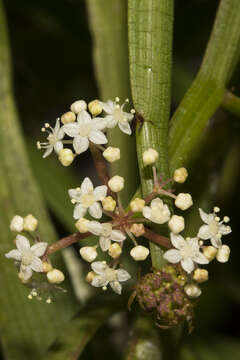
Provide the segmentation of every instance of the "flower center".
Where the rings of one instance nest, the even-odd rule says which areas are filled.
[[[116,280],[116,270],[110,268],[106,270],[104,274],[105,279],[110,282]]]
[[[215,219],[213,220],[212,220],[208,226],[209,226],[209,230],[210,232],[213,236],[217,235],[219,228],[219,224]]]
[[[26,266],[30,265],[32,263],[33,255],[32,251],[30,250],[26,250],[22,255],[22,264]]]
[[[95,201],[95,197],[93,193],[93,191],[92,191],[87,194],[81,196],[80,201],[85,208],[87,208],[91,206]]]
[[[195,256],[196,250],[189,244],[185,244],[181,250],[180,251],[181,256],[185,259],[187,258],[191,258]]]
[[[109,237],[111,235],[112,229],[112,225],[108,223],[103,223],[102,226],[102,236],[107,237]]]
[[[113,116],[115,120],[117,120],[119,122],[127,122],[127,118],[124,116],[124,112],[122,110],[119,106],[116,106],[114,110]]]
[[[80,136],[84,137],[88,136],[92,129],[92,128],[91,124],[81,124],[79,127],[79,132]]]
[[[53,134],[49,134],[47,138],[47,139],[49,142],[49,144],[54,145],[57,141],[57,136]]]

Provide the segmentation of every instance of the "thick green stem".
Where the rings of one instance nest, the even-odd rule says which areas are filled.
[[[142,116],[145,121],[143,127],[136,131],[138,159],[143,197],[151,192],[153,188],[153,183],[151,169],[144,168],[142,157],[142,153],[150,147],[156,149],[159,153],[159,158],[156,164],[159,172],[164,178],[169,178],[167,145],[168,125],[170,101],[171,65],[172,41],[173,15],[173,0],[129,0],[129,43],[130,65],[130,76],[133,101],[136,112]],[[153,267],[160,268],[164,265],[163,253],[160,247],[154,244],[150,244]]]
[[[224,97],[223,96],[222,106],[224,109],[228,111],[232,114],[238,117],[240,117],[240,98],[233,94],[229,91],[226,91]]]

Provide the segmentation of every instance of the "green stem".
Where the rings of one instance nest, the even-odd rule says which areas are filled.
[[[223,96],[222,106],[224,109],[228,111],[232,114],[238,117],[240,117],[240,98],[233,94],[229,91],[226,91],[224,97]]]

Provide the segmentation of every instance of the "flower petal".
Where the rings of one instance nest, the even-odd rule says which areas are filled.
[[[91,182],[90,178],[86,177],[83,181],[81,185],[81,191],[82,195],[88,194],[88,193],[93,191],[94,188],[93,187],[92,180]]]
[[[113,128],[117,125],[118,121],[112,116],[114,115],[108,115],[105,117],[107,124],[107,128]]]
[[[209,262],[204,255],[200,252],[198,254],[194,256],[193,261],[199,264],[208,264]]]
[[[131,276],[126,270],[122,269],[118,269],[117,272],[117,277],[118,281],[122,281],[121,282],[129,280],[131,277]]]
[[[200,207],[199,209],[200,216],[202,220],[202,221],[206,223],[207,224],[208,224],[214,219],[215,215],[215,214],[210,213],[210,214],[205,213]]]
[[[88,210],[91,216],[97,219],[100,219],[102,216],[102,210],[101,205],[97,202],[94,203],[94,204],[90,206]]]
[[[20,261],[22,257],[22,255],[19,250],[13,249],[15,250],[12,250],[5,254],[5,257],[9,259],[10,258],[15,260]]]
[[[43,242],[39,242],[35,244],[31,247],[31,251],[35,254],[34,255],[38,257],[42,256],[45,252],[47,248],[48,244],[49,243]]]
[[[131,135],[132,131],[131,132],[131,128],[128,122],[119,122],[118,125],[121,131],[126,134],[129,135]]]
[[[43,158],[45,158],[51,154],[53,150],[53,146],[51,145],[50,144],[45,152],[44,151]]]
[[[76,204],[78,205],[75,205],[73,214],[73,218],[75,219],[79,219],[83,217],[84,217],[84,216],[86,213],[86,208],[85,208],[80,204]]]
[[[157,199],[153,199],[151,202],[151,208],[157,207],[158,208],[162,208],[164,204],[162,200],[160,198],[155,198]]]
[[[57,154],[58,154],[61,149],[63,149],[63,145],[61,141],[57,141],[54,146],[54,149]]]
[[[199,229],[197,236],[201,239],[205,240],[210,239],[212,235],[211,234],[209,230],[209,226],[207,225],[202,225]]]
[[[91,265],[92,270],[97,274],[100,275],[104,274],[105,271],[108,267],[108,265],[101,261],[95,261],[97,262],[93,262]]]
[[[181,249],[184,245],[185,247],[186,242],[182,236],[180,235],[176,235],[178,234],[171,233],[170,235],[172,244],[176,249]]]
[[[90,115],[89,114],[86,110],[82,110],[78,115],[77,117],[77,121],[79,125],[88,125],[90,124],[92,120]]]
[[[43,270],[43,266],[42,261],[38,258],[40,257],[35,256],[32,261],[31,265],[30,265],[33,271],[34,270],[36,272],[42,272]]]
[[[223,235],[227,235],[233,231],[231,229],[230,226],[222,225],[222,223],[219,227],[219,232]]]
[[[191,258],[186,258],[188,259],[181,260],[181,265],[184,270],[188,273],[191,273],[194,269],[194,263]]]
[[[89,141],[87,137],[77,136],[73,138],[73,147],[76,153],[79,154],[80,154],[84,152],[88,149],[89,145]]]
[[[182,258],[180,254],[179,250],[172,249],[167,251],[164,254],[164,258],[170,262],[173,263],[178,263],[181,259]]]
[[[112,114],[114,110],[115,106],[115,102],[111,101],[113,100],[109,100],[106,102],[101,102],[102,107],[105,112],[109,114]]]
[[[90,141],[95,144],[106,144],[108,141],[106,137],[102,131],[93,129],[90,133],[89,136]]]
[[[143,211],[142,212],[144,217],[148,219],[151,219],[151,215],[152,211],[150,207],[148,206],[144,206]]]
[[[121,284],[117,281],[112,281],[111,280],[110,285],[113,291],[119,295],[121,295],[122,289],[122,288]]]
[[[26,280],[30,279],[32,276],[32,271],[31,266],[24,267],[22,265],[20,268],[20,272],[23,276],[23,279]]]
[[[103,185],[101,186],[99,186],[94,189],[94,194],[96,202],[97,201],[102,200],[106,197],[107,193],[107,186]]]
[[[96,275],[91,283],[92,286],[97,287],[102,287],[107,285],[108,283],[108,281],[103,277],[105,276],[102,276],[98,275],[97,277]]]
[[[118,242],[121,242],[125,240],[126,238],[126,237],[121,231],[117,230],[113,230],[111,233],[110,238],[111,236],[111,240]]]
[[[107,121],[106,118],[94,118],[92,121],[93,128],[97,130],[103,130],[105,129],[107,125]]]
[[[111,244],[111,241],[109,237],[107,237],[101,236],[99,239],[99,244],[103,252],[107,251],[109,248]]]
[[[102,231],[102,227],[101,223],[100,223],[96,221],[91,221],[86,224],[87,229],[93,234],[98,236],[100,235]]]
[[[71,137],[75,137],[79,135],[79,124],[75,122],[73,123],[69,123],[64,125],[62,129],[63,129],[63,130],[67,135]]]
[[[68,193],[71,198],[77,200],[78,202],[81,194],[80,193],[80,192],[75,189],[70,189],[69,188]]]
[[[218,248],[223,245],[222,244],[221,238],[218,238],[213,236],[212,238],[211,236],[210,242],[211,240],[211,244],[215,247]]]
[[[24,236],[20,235],[17,235],[16,240],[16,246],[17,248],[21,253],[27,250],[30,250],[30,243],[28,239]]]

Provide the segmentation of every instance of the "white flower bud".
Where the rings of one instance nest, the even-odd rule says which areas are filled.
[[[79,100],[77,101],[76,101],[72,104],[70,108],[73,113],[77,114],[81,112],[82,110],[86,110],[87,109],[87,105],[85,101],[83,100]]]
[[[186,193],[179,193],[175,201],[175,205],[182,210],[185,210],[192,206],[193,204],[192,198],[190,194]]]
[[[195,284],[187,284],[184,288],[184,290],[188,297],[192,298],[196,298],[200,296],[202,292],[200,288]]]
[[[212,246],[204,246],[203,248],[203,252],[204,256],[208,259],[206,260],[212,261],[216,256],[218,250],[216,250],[218,249]]]
[[[76,116],[74,112],[70,111],[65,113],[61,116],[61,122],[64,124],[70,123],[75,121],[76,120]]]
[[[107,196],[107,197],[101,200],[103,208],[106,211],[114,211],[116,206],[116,202],[111,196]]]
[[[86,277],[86,281],[91,284],[96,275],[97,274],[93,271],[91,271],[87,273]]]
[[[136,262],[137,261],[142,261],[146,259],[149,254],[149,249],[141,245],[138,245],[131,249],[130,254]]]
[[[184,230],[185,226],[184,218],[181,216],[173,215],[168,223],[169,228],[173,233],[177,234]]]
[[[110,245],[108,252],[109,256],[110,256],[115,259],[116,258],[117,258],[121,255],[122,251],[122,250],[121,246],[117,243],[114,243]]]
[[[53,268],[51,264],[45,261],[42,262],[43,268],[43,272],[47,273],[52,270],[53,270]]]
[[[204,282],[208,280],[208,271],[205,269],[201,269],[199,268],[194,271],[193,279],[199,283],[200,283]]]
[[[143,162],[145,166],[149,165],[154,164],[157,159],[158,159],[159,155],[159,153],[155,150],[151,148],[147,149],[149,150],[144,151],[143,156]]]
[[[107,148],[102,154],[105,159],[111,163],[112,163],[120,159],[120,150],[119,148],[111,147],[111,146]]]
[[[49,282],[50,283],[54,284],[58,284],[64,281],[65,277],[62,271],[59,270],[54,268],[54,269],[48,272],[47,274],[47,278]]]
[[[97,116],[98,115],[103,111],[103,109],[102,105],[100,101],[96,99],[96,100],[91,101],[88,105],[88,108],[90,112],[93,116]]]
[[[19,216],[20,215],[15,215],[11,221],[10,226],[10,230],[13,231],[18,232],[22,232],[23,230],[23,224],[24,220],[23,217]]]
[[[89,223],[89,220],[88,220],[84,218],[80,218],[75,224],[75,226],[80,233],[84,233],[88,232],[87,224]]]
[[[116,175],[114,176],[108,181],[108,185],[110,189],[114,192],[120,192],[124,187],[124,178],[120,176]]]
[[[65,148],[64,148],[60,150],[58,154],[58,158],[61,163],[63,166],[67,166],[71,165],[74,159],[74,155],[71,149]]]
[[[135,213],[136,212],[142,212],[143,209],[145,205],[145,200],[144,200],[140,198],[136,198],[130,202],[130,206],[131,210]]]
[[[138,237],[144,234],[145,232],[144,226],[143,224],[139,224],[135,223],[131,226],[130,231],[137,237]]]
[[[219,262],[224,263],[228,261],[229,259],[230,254],[230,250],[229,246],[225,245],[223,245],[218,249],[217,253],[216,258]]]
[[[23,227],[25,231],[27,231],[32,232],[36,230],[38,225],[38,220],[31,214],[27,215],[23,220]]]
[[[175,182],[182,183],[184,183],[186,180],[188,176],[188,172],[187,172],[186,168],[182,167],[177,169],[174,172],[173,178]]]
[[[79,252],[83,259],[87,261],[87,262],[91,262],[95,260],[97,256],[97,252],[95,247],[94,246],[90,247],[92,246],[85,246],[87,247],[82,247]]]

